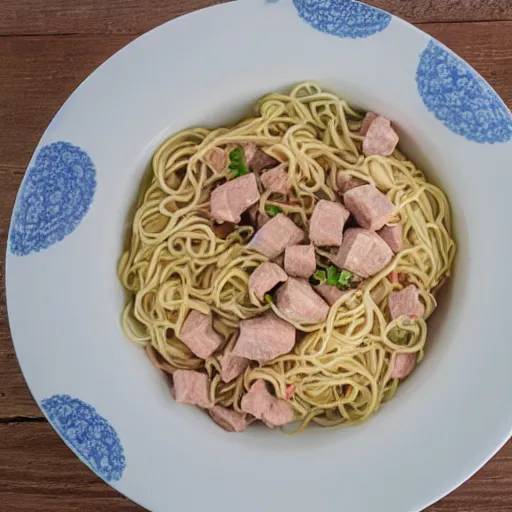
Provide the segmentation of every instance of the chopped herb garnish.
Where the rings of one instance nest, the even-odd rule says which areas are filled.
[[[321,283],[325,283],[327,280],[327,276],[325,271],[323,270],[317,269],[313,275],[312,278]]]
[[[229,165],[229,169],[231,172],[231,178],[236,178],[244,175],[249,173],[249,170],[245,162],[245,155],[243,150],[241,147],[237,147],[229,153],[230,164]]]
[[[345,269],[343,270],[342,270],[338,279],[338,283],[337,284],[339,287],[346,288],[350,287],[352,280],[354,276],[351,272]]]
[[[279,207],[278,206],[269,204],[265,206],[265,210],[270,217],[273,217],[277,215],[278,214],[283,212],[283,210]]]
[[[271,295],[269,294],[265,294],[264,298],[267,303],[269,304],[273,304],[273,299]]]
[[[327,270],[327,284],[337,286],[340,273],[340,272],[338,268],[334,266],[330,266]]]
[[[334,266],[330,266],[325,270],[317,269],[313,276],[312,275],[313,279],[321,283],[325,283],[332,286],[335,286],[343,290],[344,290],[350,287],[355,276],[350,271],[346,270],[340,270]]]

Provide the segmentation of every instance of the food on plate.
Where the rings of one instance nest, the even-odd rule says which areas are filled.
[[[256,421],[273,428],[297,423],[296,432],[314,423],[325,427],[363,422],[394,396],[399,386],[423,360],[427,336],[427,321],[437,307],[436,293],[450,276],[456,248],[451,232],[450,205],[443,191],[427,181],[423,173],[396,148],[400,138],[391,121],[376,113],[357,113],[342,99],[309,81],[295,87],[289,94],[272,93],[259,100],[254,116],[230,127],[187,129],[170,137],[159,147],[152,161],[151,184],[140,192],[127,247],[119,263],[119,278],[130,296],[121,321],[128,338],[144,347],[155,367],[170,375],[175,401],[203,408],[217,424],[229,431],[240,432]]]

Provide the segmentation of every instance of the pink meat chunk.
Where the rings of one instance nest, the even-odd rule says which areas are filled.
[[[391,220],[394,214],[394,205],[388,198],[373,185],[369,184],[352,189],[344,194],[344,202],[346,207],[354,216],[360,227],[374,231],[380,230],[387,223]]]
[[[173,393],[176,401],[181,403],[195,405],[205,409],[211,408],[213,404],[210,399],[209,389],[210,385],[207,375],[202,373],[190,370],[176,370],[173,374]]]
[[[401,251],[403,246],[403,231],[401,225],[395,225],[391,226],[384,226],[382,229],[378,231],[378,235],[386,242],[394,253],[397,253]]]
[[[290,276],[306,278],[307,279],[313,275],[316,269],[316,259],[315,250],[313,245],[293,245],[295,246],[290,246],[285,249],[284,265],[286,273]]]
[[[291,182],[288,175],[287,169],[288,165],[284,163],[276,167],[265,172],[261,176],[261,183],[265,189],[277,194],[288,195],[291,190]]]
[[[365,138],[363,142],[363,153],[367,156],[374,155],[391,156],[399,141],[399,136],[392,127],[391,122],[386,118],[382,116],[377,116],[371,123],[367,130]]]
[[[223,382],[228,383],[232,381],[238,377],[246,370],[250,363],[249,359],[244,358],[233,355],[232,352],[227,352],[218,357],[221,368],[220,371],[220,375]]]
[[[340,298],[350,293],[353,290],[341,290],[335,286],[326,284],[327,283],[321,283],[321,284],[314,286],[314,290],[331,306],[337,302]]]
[[[251,206],[259,201],[260,197],[256,177],[253,173],[249,173],[238,178],[231,180],[216,188],[211,194],[210,202],[211,216],[215,220],[223,222],[239,223],[241,219],[241,214]]]
[[[248,166],[253,172],[258,173],[264,170],[277,166],[279,163],[276,159],[268,155],[257,145],[253,143],[246,143],[242,145],[244,150],[245,158],[246,162]]]
[[[379,115],[374,112],[369,111],[371,112],[367,112],[363,120],[360,130],[360,134],[362,135],[366,135],[371,125],[379,116]]]
[[[339,190],[341,194],[344,194],[350,190],[357,187],[367,184],[368,183],[358,178],[354,177],[349,174],[345,172],[340,172],[337,177],[337,185]]]
[[[323,321],[327,318],[329,311],[329,306],[314,290],[307,280],[294,278],[290,277],[278,290],[276,296],[276,301],[278,309],[288,318],[294,321],[308,323],[319,323]]]
[[[304,239],[305,234],[299,227],[295,225],[291,219],[280,213],[266,223],[263,227],[258,230],[248,245],[248,248],[253,249],[265,256],[270,260],[273,260],[283,253],[286,247],[291,245],[295,245],[299,243]]]
[[[226,153],[222,148],[214,147],[206,154],[205,159],[214,172],[218,173],[222,173],[227,168],[228,164],[228,157]]]
[[[341,245],[343,237],[343,228],[350,215],[349,211],[340,203],[324,200],[320,200],[316,206],[313,212],[310,223],[309,237],[312,243],[317,246],[337,246]]]
[[[351,228],[345,232],[343,242],[337,254],[331,258],[332,262],[337,266],[349,270],[360,277],[367,278],[376,274],[386,267],[393,257],[393,253],[389,247],[375,232],[360,228]]]
[[[394,365],[391,375],[392,378],[404,379],[411,374],[415,367],[416,363],[416,354],[397,354]]]
[[[241,409],[245,412],[252,415],[265,423],[268,427],[272,428],[285,425],[293,421],[293,412],[291,406],[287,401],[278,399],[270,394],[267,389],[263,380],[257,380],[251,387],[248,393],[243,396],[241,402]]]
[[[389,308],[392,320],[405,315],[411,317],[420,317],[424,315],[425,311],[425,307],[421,302],[419,298],[419,292],[415,285],[411,285],[398,292],[392,292],[388,299]]]
[[[212,419],[225,430],[229,432],[242,432],[248,427],[249,423],[246,414],[242,414],[230,409],[216,405],[209,412]]]
[[[212,325],[213,319],[212,315],[205,315],[195,310],[191,310],[182,327],[179,339],[199,358],[206,359],[211,356],[216,349],[222,344],[223,338],[214,330]]]
[[[240,334],[233,351],[233,355],[258,361],[261,365],[281,355],[289,353],[294,347],[296,339],[296,330],[294,326],[276,316],[271,310],[263,314],[262,316],[240,321]]]
[[[269,262],[265,262],[258,267],[251,275],[249,279],[249,290],[253,292],[259,300],[263,300],[265,294],[276,286],[279,282],[285,282],[288,278],[288,276],[280,266],[274,263]]]

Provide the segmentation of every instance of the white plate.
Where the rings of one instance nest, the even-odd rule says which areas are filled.
[[[94,471],[118,490],[152,511],[221,509],[227,512],[273,510],[311,511],[338,508],[352,512],[407,512],[421,509],[454,489],[490,458],[511,437],[512,344],[510,338],[511,241],[509,216],[512,150],[512,121],[510,113],[492,90],[467,64],[422,32],[384,12],[347,0],[241,0],[200,11],[163,25],[131,43],[94,72],[66,102],[41,138],[18,195],[10,231],[6,272],[9,315],[16,350],[33,395],[61,436]],[[151,153],[168,134],[192,125],[216,126],[238,120],[261,94],[282,89],[309,78],[345,96],[354,106],[378,111],[394,120],[402,137],[402,147],[451,197],[459,252],[455,276],[432,323],[427,358],[394,399],[369,422],[357,428],[310,431],[296,438],[257,428],[240,435],[223,432],[198,410],[178,405],[170,398],[167,385],[140,350],[124,339],[119,323],[124,297],[115,272],[130,208]]]

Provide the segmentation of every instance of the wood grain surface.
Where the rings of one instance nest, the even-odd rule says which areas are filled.
[[[92,473],[74,456],[48,424],[32,398],[20,371],[10,338],[5,301],[4,278],[4,255],[10,216],[16,193],[32,153],[44,129],[60,106],[70,94],[97,66],[139,34],[170,19],[196,9],[222,3],[223,0],[0,0],[0,270],[1,274],[0,327],[0,511],[87,511],[139,511],[143,510],[114,491]],[[512,0],[368,0],[370,4],[385,9],[411,21],[449,46],[476,68],[494,87],[510,107],[512,103]],[[509,443],[500,453],[466,484],[437,504],[429,508],[429,512],[512,512],[512,443]]]

